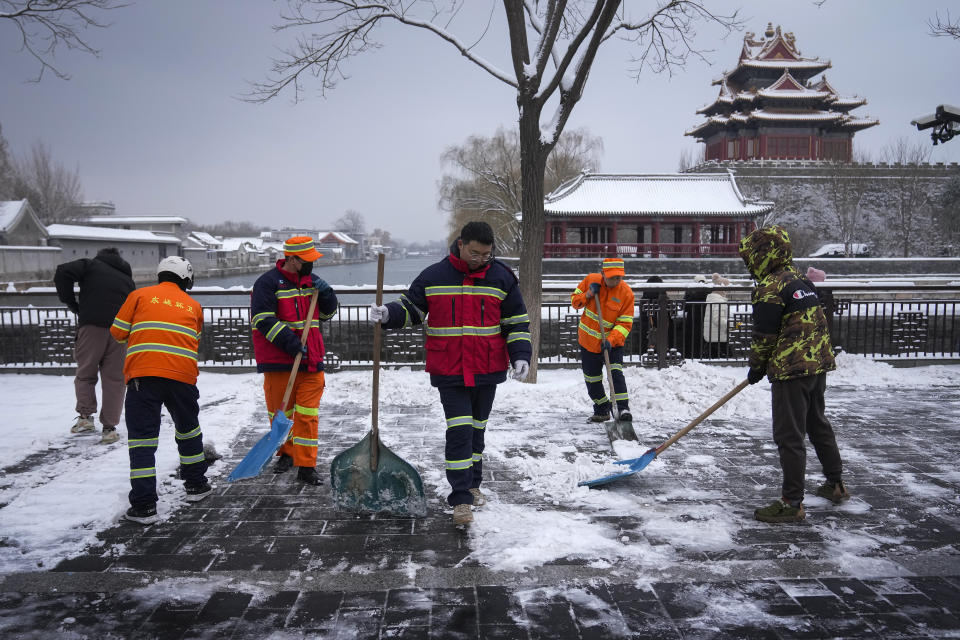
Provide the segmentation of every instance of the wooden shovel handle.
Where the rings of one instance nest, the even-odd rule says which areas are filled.
[[[618,422],[620,413],[616,400],[616,395],[609,356],[609,352],[603,349],[603,343],[606,339],[606,335],[603,324],[602,311],[599,298],[599,293],[594,296],[597,313],[599,330],[601,335],[601,352],[603,356],[609,389],[612,414]]]
[[[379,448],[378,412],[380,357],[382,338],[381,322],[376,322],[373,329],[373,367],[372,390],[372,406],[370,452],[370,466],[372,471],[376,471],[378,466]],[[377,276],[376,305],[382,306],[385,255],[382,253],[378,253]]]
[[[289,402],[296,377],[302,357],[302,351],[297,353],[294,360],[293,365],[283,398],[280,410],[285,413]],[[315,288],[310,301],[309,307],[301,337],[301,347],[307,343],[309,331],[311,327],[314,312],[318,297],[319,290]]]
[[[749,380],[744,380],[710,407],[672,437],[655,450],[658,455],[688,432],[699,424],[738,393],[744,389],[749,384]]]

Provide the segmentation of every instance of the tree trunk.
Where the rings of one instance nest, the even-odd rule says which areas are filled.
[[[537,366],[540,342],[542,283],[542,268],[544,233],[544,175],[549,148],[545,149],[540,141],[539,112],[531,113],[533,107],[521,103],[520,132],[520,147],[522,182],[522,210],[519,273],[520,289],[528,312],[532,352],[531,367],[527,382],[535,383],[537,379]]]

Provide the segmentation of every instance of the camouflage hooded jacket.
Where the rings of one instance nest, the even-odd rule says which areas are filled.
[[[753,294],[753,335],[749,360],[749,367],[763,369],[772,382],[820,374],[836,368],[826,319],[813,284],[798,272],[792,264],[792,251],[788,234],[781,226],[756,229],[740,242],[739,253],[757,284]]]

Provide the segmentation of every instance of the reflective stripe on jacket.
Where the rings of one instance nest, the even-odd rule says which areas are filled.
[[[414,281],[399,301],[388,303],[389,315],[385,328],[401,328],[426,323],[426,368],[434,385],[461,384],[469,387],[503,382],[509,363],[521,360],[529,362],[531,355],[529,320],[516,277],[508,266],[496,260],[473,272],[457,255],[451,253],[447,258],[425,269]]]
[[[296,354],[300,351],[301,335],[306,325],[310,299],[315,288],[319,291],[317,305],[310,323],[307,339],[308,355],[301,361],[300,369],[313,372],[322,371],[325,349],[320,329],[320,322],[331,318],[337,313],[338,300],[330,285],[315,275],[301,276],[281,269],[286,260],[278,260],[276,267],[258,278],[252,289],[250,312],[254,351],[258,372],[273,371],[290,371]]]
[[[126,382],[139,377],[160,377],[179,381],[190,384],[196,384],[198,373],[197,361],[200,335],[203,324],[202,306],[172,282],[164,282],[159,284],[135,290],[129,295],[117,314],[110,329],[111,333],[117,341],[127,343],[127,352],[124,368],[124,374]]]
[[[590,273],[582,280],[571,296],[571,305],[576,309],[583,309],[578,326],[578,342],[584,348],[594,353],[601,352],[601,337],[596,309],[597,299],[600,303],[604,322],[604,331],[612,347],[623,346],[632,328],[634,309],[634,294],[628,284],[623,280],[615,287],[611,289],[604,284],[602,275],[598,273]],[[600,283],[600,290],[596,297],[587,300],[586,295],[591,283]]]

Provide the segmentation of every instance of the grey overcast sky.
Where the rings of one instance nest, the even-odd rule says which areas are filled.
[[[37,73],[37,63],[17,49],[12,27],[0,23],[0,126],[15,155],[24,154],[35,140],[43,140],[63,165],[78,168],[86,200],[114,202],[121,215],[171,214],[204,223],[234,220],[273,226],[326,227],[350,208],[363,213],[369,228],[381,227],[408,241],[443,239],[446,219],[437,206],[442,151],[474,134],[488,135],[517,121],[514,91],[465,59],[434,35],[397,25],[378,34],[384,47],[346,63],[351,77],[322,98],[316,83],[306,82],[306,99],[294,105],[290,93],[261,106],[239,100],[253,81],[266,79],[271,59],[292,37],[272,30],[287,3],[262,0],[141,0],[107,15],[113,26],[88,32],[85,37],[102,52],[99,58],[62,50],[57,65],[72,76],[68,82],[47,74],[41,83],[26,82]],[[820,8],[810,0],[718,0],[707,3],[718,12],[740,7],[746,30],[762,34],[768,21],[794,33],[802,54],[832,61],[827,79],[841,94],[866,96],[868,103],[853,113],[879,118],[881,124],[855,136],[855,147],[875,156],[895,137],[930,141],[908,123],[941,103],[960,104],[960,41],[929,36],[926,21],[938,13],[960,18],[960,8],[952,0],[829,0]],[[644,72],[638,84],[630,76],[629,50],[619,43],[602,51],[567,128],[585,127],[604,140],[602,171],[624,173],[675,172],[681,151],[696,145],[684,132],[700,121],[694,110],[713,100],[718,90],[710,82],[734,66],[742,44],[742,31],[723,39],[715,27],[701,27],[696,41],[707,53],[710,64],[692,58],[687,69],[672,77]],[[468,41],[480,34],[492,2],[494,23],[479,51],[507,70],[501,3],[490,0],[468,0],[468,11],[452,28]],[[960,139],[933,148],[932,161],[960,161]]]

